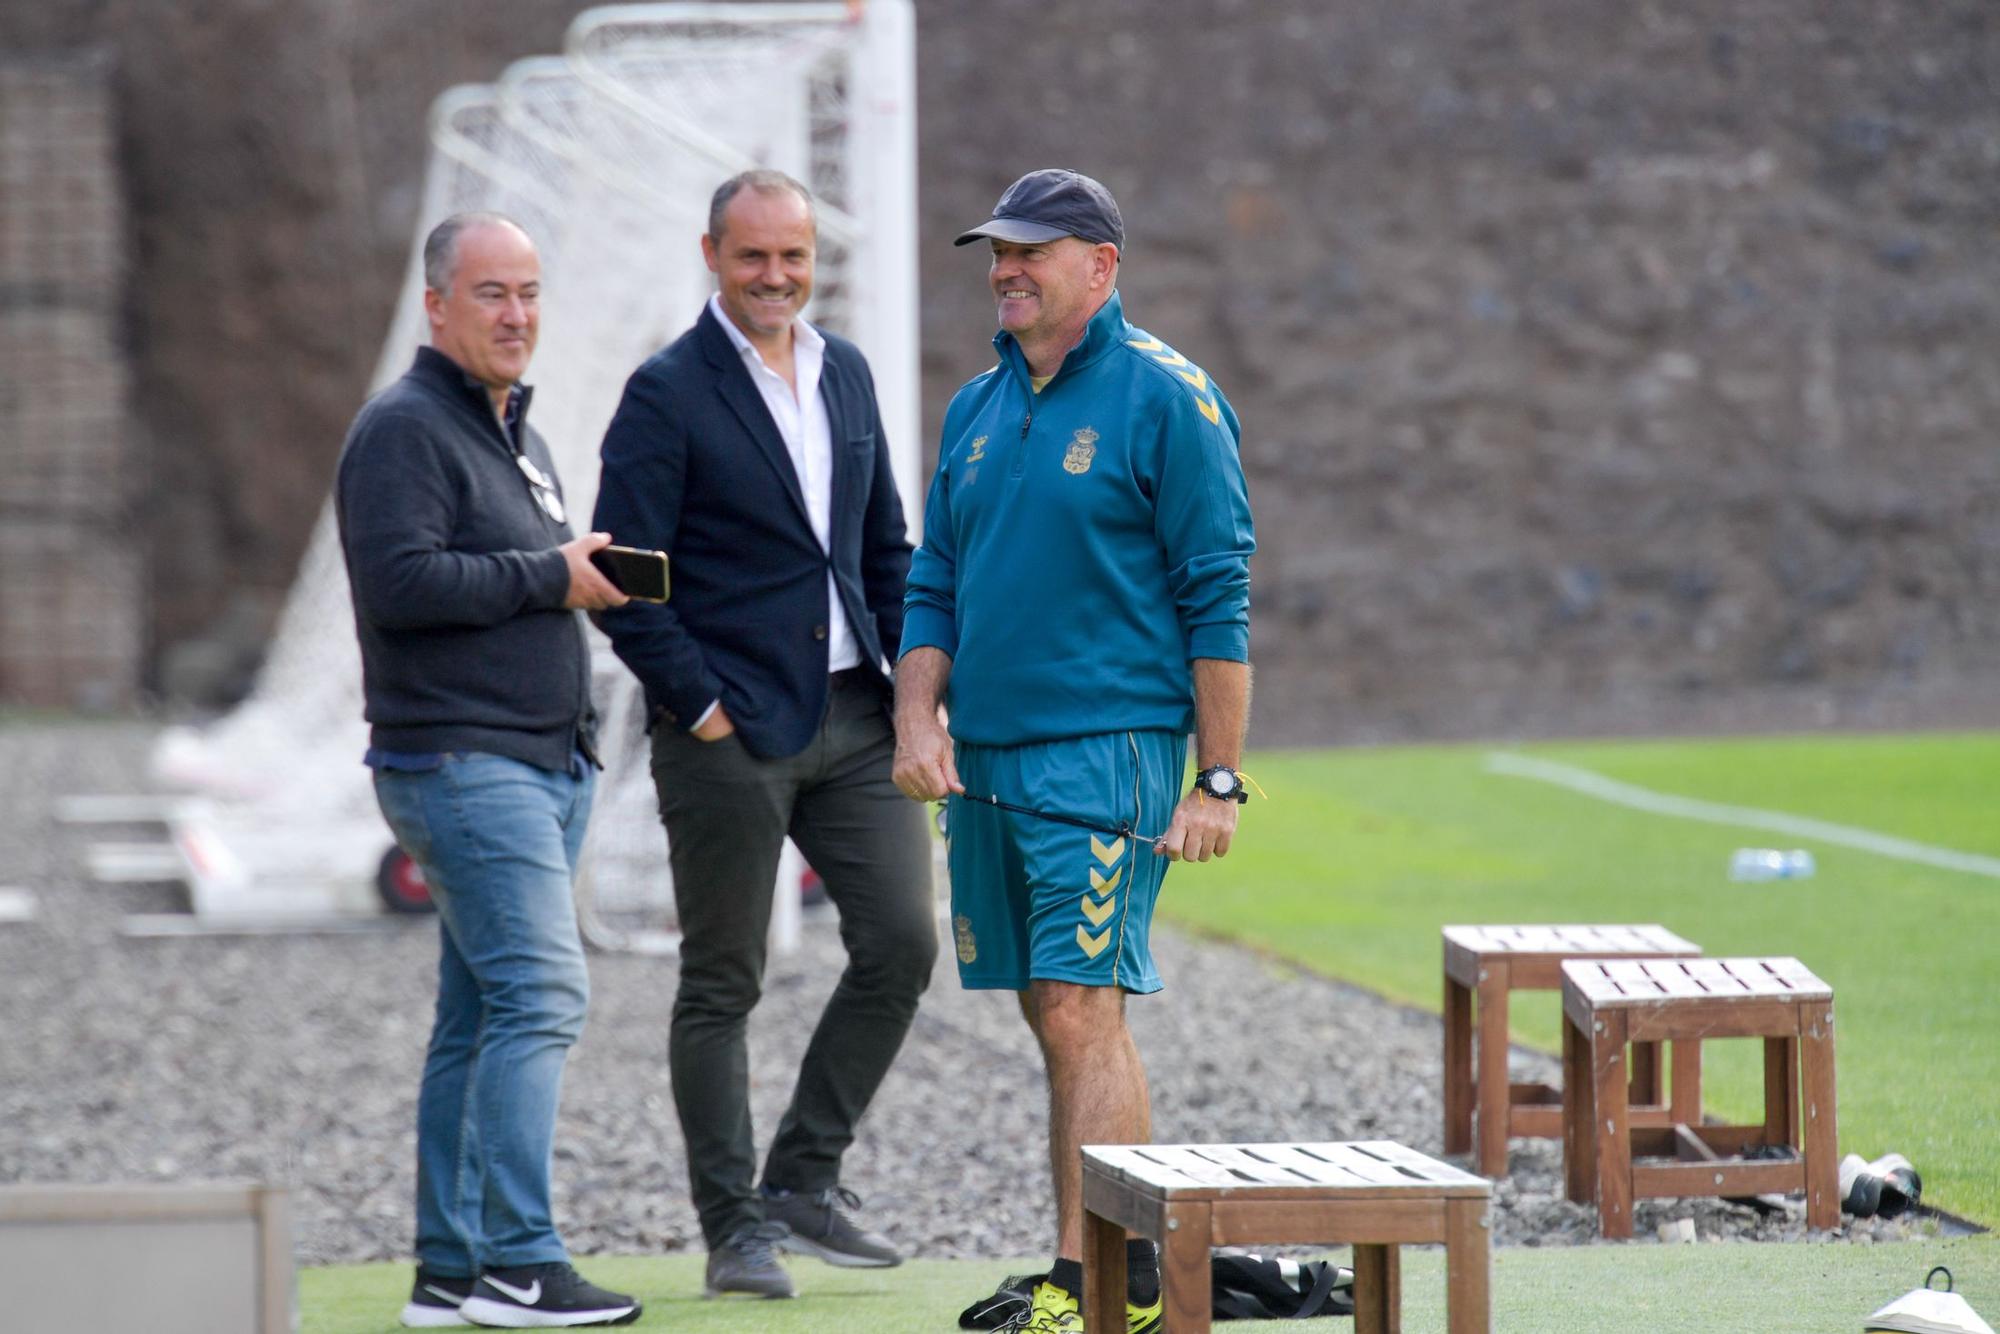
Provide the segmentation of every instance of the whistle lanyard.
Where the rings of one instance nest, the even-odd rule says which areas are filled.
[[[1136,831],[1129,820],[1121,822],[1116,826],[1067,814],[1042,810],[1001,800],[995,797],[964,793],[962,799],[1008,811],[1116,837],[1135,837],[1150,843],[1157,843],[1165,834],[1143,835]]]

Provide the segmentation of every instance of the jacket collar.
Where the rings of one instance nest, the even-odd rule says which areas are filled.
[[[482,419],[499,425],[487,387],[468,373],[450,357],[427,343],[418,347],[410,372],[418,380],[477,409]],[[516,434],[520,437],[534,392],[532,386],[516,383],[514,390],[518,397],[514,414]]]
[[[1120,294],[1114,290],[1108,300],[1091,318],[1081,341],[1069,350],[1055,375],[1060,378],[1089,365],[1126,340],[1129,327],[1124,319]],[[1015,337],[1003,329],[994,336],[993,343],[1003,363],[1012,366],[1024,380],[1030,375],[1030,369]]]
[[[712,308],[705,304],[694,331],[705,360],[714,371],[717,391],[752,440],[790,498],[798,515],[811,523],[799,478],[774,421],[738,350]],[[822,386],[827,386],[832,366],[830,358],[822,370]],[[829,396],[829,414],[837,404]]]

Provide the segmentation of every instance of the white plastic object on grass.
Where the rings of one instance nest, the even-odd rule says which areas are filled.
[[[1862,1326],[1865,1331],[1882,1331],[1888,1334],[1996,1334],[1963,1298],[1951,1291],[1952,1278],[1949,1270],[1941,1265],[1932,1268],[1926,1276],[1925,1285],[1887,1304],[1870,1315]],[[1945,1286],[1942,1290],[1931,1288],[1930,1283],[1939,1273],[1944,1275]]]
[[[1803,849],[1784,850],[1757,848],[1740,848],[1733,853],[1730,865],[1730,879],[1742,882],[1753,882],[1809,878],[1816,873],[1816,863],[1812,853]]]

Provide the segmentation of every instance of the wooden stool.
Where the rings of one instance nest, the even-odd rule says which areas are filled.
[[[1165,1328],[1175,1334],[1207,1334],[1211,1312],[1210,1247],[1255,1244],[1352,1244],[1357,1334],[1393,1334],[1400,1329],[1400,1243],[1445,1244],[1449,1334],[1487,1332],[1490,1319],[1489,1182],[1392,1142],[1166,1146],[1087,1146],[1082,1149],[1086,1330],[1124,1331],[1126,1232],[1160,1241]]]
[[[1626,926],[1448,926],[1443,929],[1444,981],[1444,1152],[1462,1153],[1472,1149],[1475,1114],[1478,1128],[1476,1170],[1489,1177],[1507,1173],[1509,1136],[1556,1138],[1563,1134],[1562,1092],[1542,1083],[1509,1084],[1507,1063],[1509,992],[1516,990],[1559,990],[1562,962],[1580,958],[1659,958],[1700,956],[1701,948],[1654,924]],[[1650,1044],[1633,1060],[1631,1104],[1636,1125],[1659,1125],[1700,1120],[1700,1060],[1698,1040],[1674,1044],[1670,1106],[1660,1106],[1658,1044]],[[1479,1040],[1474,1064],[1474,995],[1478,998],[1476,1026]]]
[[[1631,1237],[1633,1200],[1640,1197],[1737,1196],[1804,1189],[1809,1227],[1827,1229],[1839,1223],[1832,990],[1793,957],[1646,961],[1596,960],[1563,964],[1564,1078],[1570,1094],[1563,1121],[1566,1194],[1574,1202],[1597,1202],[1604,1237]],[[1682,1121],[1662,1128],[1634,1128],[1628,1113],[1625,1044],[1696,1037],[1763,1037],[1765,1054],[1765,1120],[1760,1126],[1707,1126]],[[1640,1157],[1677,1159],[1672,1162],[1643,1162]],[[1759,1145],[1760,1157],[1744,1156]]]

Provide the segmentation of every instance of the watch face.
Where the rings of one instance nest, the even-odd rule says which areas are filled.
[[[1233,772],[1225,769],[1210,771],[1205,780],[1205,785],[1210,794],[1217,797],[1228,797],[1234,794],[1239,785],[1237,777]]]

